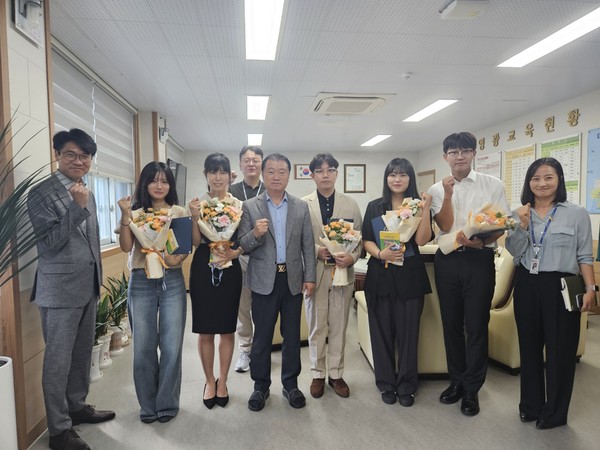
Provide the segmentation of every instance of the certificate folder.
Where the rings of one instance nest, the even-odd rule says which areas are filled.
[[[174,254],[188,254],[192,252],[192,218],[188,216],[189,217],[172,218],[170,228],[173,232],[178,244],[178,248],[171,253]]]

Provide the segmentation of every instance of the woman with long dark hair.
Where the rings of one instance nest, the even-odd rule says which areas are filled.
[[[405,198],[422,199],[417,190],[414,168],[408,160],[396,157],[387,166],[384,173],[382,197],[369,203],[364,217],[362,230],[364,248],[370,255],[364,286],[368,313],[376,383],[385,403],[394,404],[398,398],[402,406],[409,407],[413,404],[418,381],[417,352],[420,318],[424,304],[424,296],[432,291],[418,247],[430,241],[432,237],[430,207],[431,197],[423,192],[423,216],[417,230],[402,250],[389,245],[382,249],[378,246],[381,216],[389,210],[399,210]],[[391,264],[403,260],[403,266]],[[398,363],[396,366],[396,351],[398,355]]]
[[[203,402],[209,410],[216,405],[225,407],[229,400],[227,385],[228,374],[233,354],[238,309],[242,285],[242,273],[238,258],[242,251],[240,247],[226,247],[222,250],[217,250],[221,267],[231,262],[231,266],[227,268],[209,267],[210,251],[209,242],[203,235],[196,224],[193,228],[193,243],[196,247],[190,271],[190,293],[192,308],[192,331],[198,334],[198,349],[206,380],[203,393]],[[194,199],[188,204],[194,224],[200,217],[200,205],[203,200],[219,199],[241,209],[242,203],[228,192],[231,181],[231,169],[229,159],[221,153],[209,154],[204,163],[204,172],[208,185],[208,192],[201,197]],[[219,345],[219,378],[214,376],[215,342],[215,334],[220,334]],[[237,239],[237,231],[230,240],[235,243]]]
[[[591,224],[590,217],[584,208],[567,201],[567,192],[562,165],[555,158],[542,158],[532,162],[527,171],[521,197],[522,205],[512,213],[519,224],[514,231],[509,231],[506,241],[507,248],[514,257],[516,267],[514,293],[514,313],[518,331],[521,367],[521,392],[519,408],[521,422],[536,421],[537,429],[547,429],[566,424],[568,410],[574,382],[576,356],[580,331],[580,311],[569,312],[565,307],[561,292],[561,278],[569,275],[582,274],[586,287],[581,311],[590,311],[594,304],[596,289],[593,266]],[[544,371],[544,348],[546,359]]]
[[[187,255],[181,254],[171,255],[164,253],[164,261],[168,267],[164,270],[162,279],[148,279],[145,270],[145,255],[142,251],[142,247],[129,228],[132,211],[142,208],[146,211],[151,208],[155,210],[170,209],[172,218],[188,216],[185,209],[177,205],[178,201],[174,176],[170,168],[162,162],[150,162],[143,168],[132,198],[128,196],[119,200],[118,204],[121,211],[120,234],[119,242],[122,250],[129,253],[128,265],[131,272],[128,291],[128,308],[131,314],[130,320],[132,324],[134,356],[134,381],[138,400],[140,404],[140,418],[143,423],[167,422],[177,415],[179,407],[182,367],[182,350],[186,313],[186,290],[181,266]]]

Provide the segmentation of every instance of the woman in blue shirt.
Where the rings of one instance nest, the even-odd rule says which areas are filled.
[[[581,311],[589,311],[594,304],[596,289],[593,269],[591,223],[589,216],[584,208],[567,201],[567,192],[561,164],[555,158],[542,158],[533,162],[527,170],[521,198],[522,205],[512,213],[519,224],[514,231],[510,231],[506,240],[506,246],[514,257],[516,267],[514,294],[514,311],[518,331],[521,365],[521,379],[520,418],[522,422],[536,421],[537,429],[547,429],[566,424],[568,409],[572,392],[580,327],[580,311],[570,312],[566,310],[561,292],[560,279],[565,276],[581,273],[587,286]],[[544,374],[544,346],[546,350],[546,366]]]

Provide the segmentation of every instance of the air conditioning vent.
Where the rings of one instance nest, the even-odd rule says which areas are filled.
[[[312,112],[317,114],[328,115],[355,115],[370,114],[387,102],[387,99],[383,96],[358,95],[346,94],[333,94],[319,93],[315,101],[312,106]]]

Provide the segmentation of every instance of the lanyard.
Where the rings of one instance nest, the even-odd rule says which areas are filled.
[[[245,184],[242,180],[242,186],[244,194],[245,200],[249,200],[248,199],[245,187]],[[257,192],[257,195],[260,194],[260,190],[262,186],[262,181],[260,181],[259,184]]]
[[[537,258],[542,245],[546,233],[552,221],[557,209],[556,205],[552,210],[547,220],[541,235],[539,244],[536,243],[535,235],[534,230],[534,224],[531,220],[531,236],[533,245],[534,257]]]

